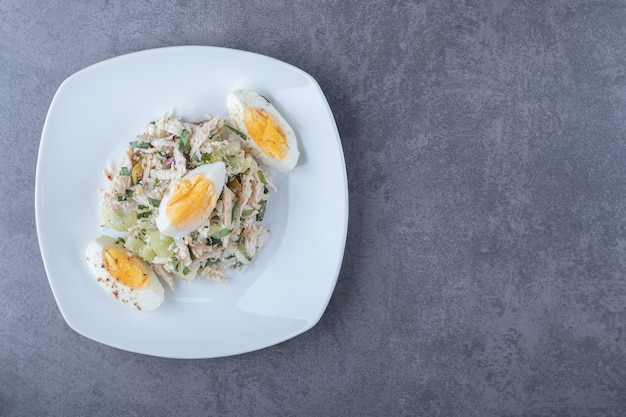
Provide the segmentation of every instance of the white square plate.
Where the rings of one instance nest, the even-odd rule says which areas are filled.
[[[77,72],[62,83],[53,99],[43,128],[36,173],[36,218],[39,243],[49,282],[60,311],[70,327],[88,338],[121,349],[151,355],[176,358],[207,358],[239,354],[270,346],[293,337],[313,327],[323,314],[336,284],[344,252],[348,218],[348,197],[346,171],[341,144],[334,119],[321,89],[312,77],[298,68],[262,55],[219,47],[183,46],[142,51],[110,59]],[[102,172],[109,163],[118,163],[126,147],[147,123],[171,111],[188,120],[206,118],[208,114],[228,118],[225,103],[228,92],[240,88],[252,89],[269,98],[295,130],[301,151],[301,159],[293,172],[275,175],[274,182],[278,190],[269,201],[264,222],[270,228],[271,238],[245,273],[231,273],[226,284],[203,280],[187,283],[179,280],[176,289],[166,288],[165,302],[154,312],[139,312],[122,305],[100,287],[88,270],[84,258],[85,246],[100,234],[98,213],[101,202],[99,191],[107,185]]]

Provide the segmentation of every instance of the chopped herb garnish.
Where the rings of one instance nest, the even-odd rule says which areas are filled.
[[[130,173],[127,167],[125,166],[124,165],[121,169],[120,175],[125,176],[130,176]]]
[[[239,202],[237,199],[234,204],[232,209],[232,213],[231,213],[233,221],[236,217],[238,212],[238,206]]]
[[[147,230],[144,228],[141,229],[141,234],[144,235],[146,234]]]
[[[148,197],[148,200],[151,205],[155,207],[159,207],[161,200],[155,199]]]
[[[155,178],[155,183],[154,181],[155,185],[155,186],[159,184],[160,182],[159,178]]]
[[[146,142],[135,141],[131,141],[130,144],[132,146],[136,148],[144,149],[148,149],[150,146],[150,144]]]
[[[212,238],[217,239],[221,239],[231,233],[232,230],[230,229],[223,229],[211,236]]]
[[[247,136],[243,133],[237,129],[227,124],[225,126],[236,134],[241,138],[244,140],[247,140]]]
[[[167,154],[165,152],[161,151],[157,151],[158,155],[164,158],[168,157],[167,156]]]
[[[118,201],[126,201],[126,196],[124,195],[118,195],[117,198]]]
[[[201,157],[202,162],[209,162],[211,158],[212,154],[210,153],[203,153]]]
[[[201,158],[196,154],[197,155],[194,155],[193,159],[197,162],[202,162]]]
[[[271,104],[271,103],[265,96],[261,95],[259,95],[269,103]]]
[[[241,181],[239,180],[238,176],[234,176],[228,181],[227,185],[229,189],[234,192],[238,198],[240,194],[242,187]]]
[[[197,241],[200,235],[200,233],[196,231],[193,236],[192,240],[195,241]]]
[[[182,153],[183,152],[188,148],[189,142],[189,132],[187,129],[183,129],[181,134],[179,138],[179,149]]]
[[[123,244],[125,243],[125,239],[124,239],[120,237],[118,237],[116,241],[119,243]]]
[[[246,249],[244,244],[241,242],[240,241],[237,245],[237,250],[238,248],[239,252],[245,256],[247,260],[251,261],[252,259],[252,257],[247,255]]]
[[[189,272],[189,268],[186,266],[185,266],[182,271],[183,275],[187,275]]]
[[[206,267],[220,263],[222,261],[219,259],[213,258],[209,258],[205,264],[204,267]]]
[[[149,217],[152,213],[152,211],[145,211],[147,212],[142,212],[137,214],[137,219],[145,218]]]
[[[140,204],[138,206],[139,211],[140,210],[141,210],[149,208],[150,207]]]
[[[253,213],[254,210],[246,209],[248,210],[243,210],[241,214],[243,218],[244,217],[248,216]]]
[[[262,220],[264,216],[267,202],[267,200],[263,200],[261,203],[261,207],[260,207],[256,217],[257,219],[257,221],[262,221]]]
[[[267,184],[267,181],[262,170],[258,170],[257,175],[258,173],[258,177],[262,184]]]
[[[133,190],[129,189],[128,188],[125,192],[125,195],[128,197],[132,197],[133,195]]]
[[[177,257],[171,257],[172,262],[175,270],[178,271],[179,265],[179,261]]]
[[[265,186],[263,190],[264,194],[268,194],[269,192],[269,191],[268,187]]]
[[[155,121],[151,121],[150,124],[153,125],[157,122]]]

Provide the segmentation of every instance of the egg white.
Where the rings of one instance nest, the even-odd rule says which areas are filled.
[[[253,91],[244,89],[231,92],[227,98],[227,110],[232,121],[236,128],[246,135],[248,139],[244,141],[244,145],[248,145],[249,150],[258,161],[272,169],[281,172],[286,172],[292,170],[296,165],[299,158],[299,153],[296,136],[294,131],[284,118],[266,98]],[[288,149],[285,158],[281,159],[274,158],[264,152],[250,136],[243,121],[244,112],[246,108],[254,108],[263,110],[272,116],[285,135]]]
[[[119,245],[114,239],[108,236],[101,236],[88,244],[85,254],[87,265],[99,284],[119,301],[125,305],[132,308],[149,311],[154,310],[160,306],[164,299],[164,288],[150,267],[146,264],[141,259],[137,258],[140,262],[144,263],[149,271],[148,284],[147,288],[132,288],[122,283],[110,274],[104,266],[104,248],[114,245]]]
[[[159,231],[164,235],[176,238],[182,238],[202,225],[208,220],[215,206],[209,208],[195,223],[186,228],[179,229],[174,225],[172,225],[170,219],[167,217],[165,208],[167,207],[172,196],[176,183],[170,184],[168,190],[160,203],[159,212],[156,218],[156,224]],[[181,180],[187,179],[196,175],[201,175],[214,184],[217,198],[219,198],[226,180],[226,168],[223,162],[214,163],[202,165],[188,172]]]

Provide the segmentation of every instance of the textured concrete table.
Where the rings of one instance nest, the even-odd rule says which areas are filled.
[[[626,407],[626,2],[547,1],[293,2],[281,7],[267,0],[256,4],[188,1],[123,4],[119,2],[51,2],[0,0],[0,128],[4,162],[0,182],[0,416],[247,415],[534,416],[553,415],[624,416]],[[170,360],[134,354],[97,344],[73,332],[63,321],[48,285],[36,240],[34,213],[34,178],[39,138],[48,106],[58,86],[70,74],[98,61],[132,51],[179,44],[217,45],[259,52],[294,64],[313,75],[326,93],[342,136],[350,189],[350,221],[345,259],[335,292],[321,323],[306,333],[280,345],[244,355],[211,360]]]

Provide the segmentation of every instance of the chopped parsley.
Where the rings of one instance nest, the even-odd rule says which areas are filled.
[[[258,170],[257,174],[259,179],[260,180],[262,184],[267,184],[267,181],[265,176],[262,170]]]
[[[256,217],[257,219],[257,221],[262,221],[262,220],[264,216],[267,203],[267,200],[263,200],[261,203],[261,207],[260,207]]]
[[[225,228],[214,234],[211,237],[215,239],[221,239],[231,233],[232,230],[231,229],[227,229]]]
[[[149,217],[152,213],[152,211],[147,211],[145,212],[141,212],[137,214],[137,219],[140,219]]]
[[[209,258],[205,264],[204,267],[206,267],[220,263],[222,261],[219,259],[213,258]]]
[[[227,124],[224,126],[229,129],[239,136],[241,138],[244,140],[247,140],[247,136],[242,132],[235,128]]]
[[[136,141],[133,141],[129,142],[130,145],[136,148],[144,149],[148,149],[150,146],[150,144],[146,142]]]
[[[232,218],[234,222],[235,217],[236,218],[238,211],[238,206],[239,202],[237,199],[234,204],[232,209],[231,218]]]
[[[189,136],[190,136],[189,132],[187,129],[183,129],[181,134],[179,138],[179,151],[184,152],[190,148],[189,140]]]

